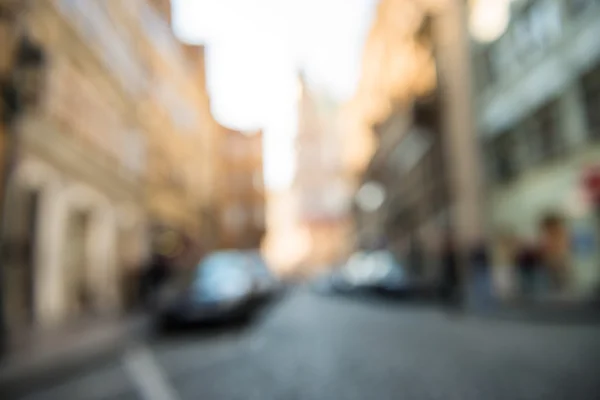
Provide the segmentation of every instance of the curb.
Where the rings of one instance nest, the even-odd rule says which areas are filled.
[[[588,303],[580,303],[578,304],[545,304],[513,306],[505,305],[492,305],[488,308],[472,307],[466,307],[465,311],[468,313],[478,317],[489,319],[546,325],[600,325],[600,309],[592,304]]]

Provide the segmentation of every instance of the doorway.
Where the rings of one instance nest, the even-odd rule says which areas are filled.
[[[88,271],[89,260],[88,253],[88,245],[90,218],[89,212],[79,210],[72,213],[68,221],[65,248],[65,265],[68,285],[67,290],[69,294],[68,299],[68,306],[70,310],[70,314],[75,317],[81,317],[93,311],[94,307],[94,301]]]
[[[40,195],[38,191],[28,191],[24,197],[24,222],[23,247],[21,264],[23,273],[22,277],[23,301],[25,316],[27,324],[31,325],[35,319],[35,312],[36,296],[35,292],[36,286],[35,282],[36,274],[36,250],[38,235],[38,230],[39,199]]]
[[[35,320],[35,308],[36,298],[35,294],[36,284],[36,249],[38,233],[39,196],[38,190],[26,189],[21,189],[17,194],[18,203],[14,202],[13,213],[10,218],[11,222],[10,247],[9,253],[12,260],[9,264],[11,266],[12,284],[14,288],[12,292],[14,295],[13,300],[15,305],[16,317],[20,326],[27,327],[31,326]]]

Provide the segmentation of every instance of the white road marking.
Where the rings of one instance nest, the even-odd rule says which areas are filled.
[[[179,400],[174,388],[168,383],[165,372],[162,369],[149,349],[142,345],[141,346],[128,352],[124,357],[124,364],[134,384],[139,391],[144,400]]]

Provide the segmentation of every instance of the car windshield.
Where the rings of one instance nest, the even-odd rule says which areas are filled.
[[[197,274],[194,280],[194,289],[204,295],[215,296],[229,296],[240,295],[249,290],[250,285],[248,275],[245,269],[247,262],[246,258],[241,254],[234,252],[221,252],[210,255],[202,261],[198,267]]]

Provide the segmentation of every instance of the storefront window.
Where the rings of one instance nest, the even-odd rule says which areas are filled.
[[[517,156],[517,148],[518,144],[514,130],[509,130],[499,135],[492,143],[493,155],[495,163],[494,171],[496,180],[501,183],[505,183],[510,181],[517,177],[520,171],[520,167]]]
[[[539,153],[541,157],[541,161],[551,160],[565,153],[565,142],[560,127],[558,101],[553,101],[543,106],[534,113],[532,117],[532,134],[536,137],[539,147]]]
[[[567,0],[566,3],[567,11],[571,17],[577,18],[581,16],[588,11],[591,7],[600,5],[600,0]]]
[[[532,3],[520,11],[515,17],[508,32],[489,47],[489,65],[486,69],[491,80],[501,79],[511,75],[531,66],[532,62],[560,39],[562,32],[561,10],[558,2],[539,0]]]
[[[600,64],[584,75],[581,81],[585,111],[589,136],[592,140],[600,140]]]
[[[491,44],[481,52],[482,73],[480,86],[482,87],[492,86],[497,82],[498,76],[496,67],[493,61],[492,50],[494,45]]]

